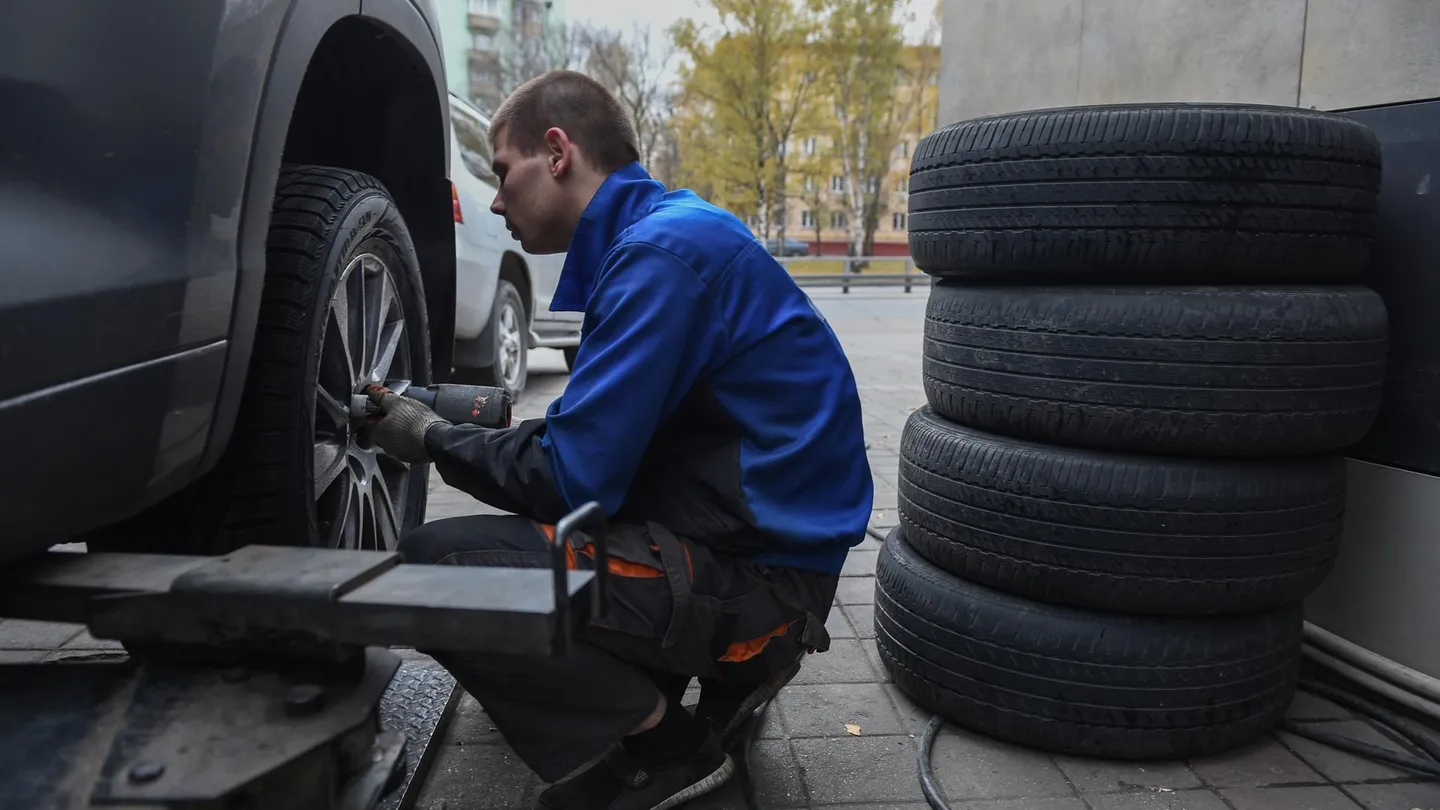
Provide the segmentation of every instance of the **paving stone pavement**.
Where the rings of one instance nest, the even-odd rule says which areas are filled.
[[[1008,745],[948,726],[934,745],[934,771],[949,804],[962,810],[1440,810],[1440,781],[1429,781],[1283,733],[1272,734],[1241,749],[1201,760],[1136,764],[1057,756]],[[917,777],[917,744],[928,717],[895,688],[879,663],[873,638],[873,573],[878,543],[869,539],[851,555],[828,624],[834,639],[830,652],[812,657],[771,708],[753,755],[752,776],[764,810],[811,808],[865,808],[869,810],[926,810]],[[895,525],[899,438],[907,414],[925,402],[920,382],[920,350],[925,288],[908,295],[896,290],[816,291],[813,297],[841,337],[859,379],[876,494],[873,525],[882,529]],[[501,740],[478,705],[467,696],[461,703],[417,808],[421,810],[529,810],[541,785]],[[0,621],[0,664],[87,654],[108,647],[74,626]],[[1289,716],[1400,751],[1404,748],[1365,721],[1329,703],[1301,693]],[[538,416],[563,389],[566,378],[560,352],[543,350],[531,354],[531,383],[515,410],[520,417]],[[435,478],[431,485],[428,519],[493,511]],[[722,790],[685,806],[691,810],[746,810],[738,779]],[[859,726],[859,737],[848,733],[846,725]]]

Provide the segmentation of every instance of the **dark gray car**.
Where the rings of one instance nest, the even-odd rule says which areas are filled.
[[[213,553],[251,542],[384,548],[423,517],[428,468],[411,469],[376,451],[352,428],[351,399],[368,380],[448,378],[453,342],[455,249],[445,84],[432,0],[150,0],[122,3],[51,0],[0,3],[0,335],[1,563],[71,538],[104,548]]]

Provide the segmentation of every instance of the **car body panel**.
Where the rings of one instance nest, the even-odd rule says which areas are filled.
[[[527,253],[504,226],[504,220],[489,211],[499,182],[492,169],[488,117],[452,94],[449,100],[452,118],[451,171],[464,222],[457,225],[456,340],[486,342],[492,338],[488,329],[502,262],[517,260],[529,278],[532,296],[531,348],[538,345],[569,346],[578,343],[582,314],[549,311],[566,254],[538,255]],[[467,362],[480,362],[489,355],[481,350],[469,356]]]
[[[188,232],[193,221],[234,214],[235,203],[204,194],[204,182],[215,183],[226,168],[206,166],[245,158],[214,142],[212,93],[217,85],[245,68],[212,64],[226,5],[222,0],[159,0],[155,13],[173,20],[165,29],[146,29],[123,4],[104,4],[82,11],[65,2],[7,4],[0,17],[0,53],[0,102],[8,120],[26,125],[0,127],[0,150],[8,165],[0,181],[0,267],[6,268],[0,304],[0,338],[6,373],[0,376],[0,400],[151,360],[226,337],[235,271],[232,257],[213,251],[214,240],[192,247]],[[83,64],[57,54],[56,42],[72,43]]]
[[[779,249],[778,237],[770,237],[765,244],[767,251],[772,255],[785,257],[809,255],[810,251],[809,243],[792,237],[786,237],[783,250]]]
[[[0,3],[0,110],[23,125],[0,128],[0,366],[0,444],[15,451],[17,468],[0,491],[0,513],[7,525],[0,562],[86,530],[120,520],[177,491],[217,461],[228,440],[245,379],[263,279],[269,214],[296,97],[315,47],[337,19],[363,14],[402,35],[434,71],[442,70],[429,0],[288,0],[152,0],[140,16],[129,4],[56,2]],[[444,72],[435,72],[437,90],[443,108]],[[450,328],[448,316],[439,319],[441,335]],[[453,290],[440,295],[450,309]]]
[[[449,101],[452,129],[451,145],[451,179],[455,186],[462,219],[456,226],[457,283],[456,288],[456,340],[473,340],[478,338],[487,326],[494,300],[502,254],[499,235],[503,229],[495,226],[496,217],[488,210],[495,192],[494,184],[481,179],[491,174],[489,146],[484,120],[475,111],[451,97]]]

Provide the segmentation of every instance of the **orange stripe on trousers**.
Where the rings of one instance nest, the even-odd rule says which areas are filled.
[[[612,556],[607,560],[607,569],[613,575],[630,578],[659,578],[664,576],[663,570],[646,565],[618,559]],[[573,547],[567,545],[565,549],[567,569],[577,570],[577,559]],[[540,524],[541,529],[551,544],[555,542],[556,530],[553,524]],[[587,543],[580,551],[593,559],[595,552],[593,543]]]

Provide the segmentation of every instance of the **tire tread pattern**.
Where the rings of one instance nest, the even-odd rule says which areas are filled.
[[[1340,450],[1363,438],[1379,414],[1388,345],[1386,306],[1377,294],[1365,288],[985,287],[939,282],[931,289],[924,331],[923,383],[929,403],[945,418],[991,432],[1078,447],[1196,456],[1265,457],[1317,454]]]
[[[911,415],[902,432],[898,501],[900,520],[910,544],[934,565],[973,582],[1029,598],[1087,609],[1161,616],[1207,616],[1271,609],[1303,598],[1317,587],[1334,566],[1344,509],[1344,460],[1339,456],[1243,462],[1141,456],[1074,450],[1004,438],[950,423],[926,406]]]
[[[1214,619],[1161,619],[1085,612],[1028,601],[957,578],[933,566],[909,546],[899,528],[886,539],[877,567],[875,625],[880,660],[900,689],[919,704],[963,726],[1011,743],[1062,753],[1128,760],[1188,758],[1223,752],[1263,734],[1275,724],[1293,700],[1298,676],[1302,618],[1296,603],[1275,611]]]
[[[1365,126],[1337,115],[1289,108],[1223,104],[1146,104],[1063,108],[984,117],[946,126],[921,140],[912,159],[908,218],[911,252],[919,268],[940,277],[998,278],[1020,276],[1065,279],[1177,281],[1283,280],[1302,273],[1311,280],[1352,279],[1368,263],[1381,171],[1379,139]]]

